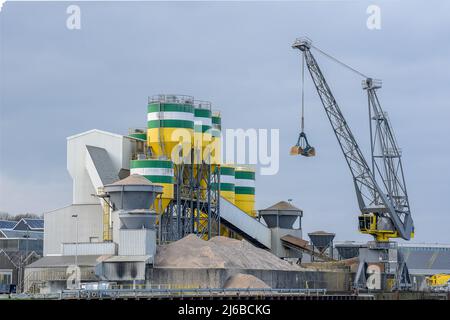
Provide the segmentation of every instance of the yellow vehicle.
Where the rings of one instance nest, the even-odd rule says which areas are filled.
[[[447,284],[450,280],[450,274],[436,274],[426,278],[427,285],[430,287],[434,287],[443,286],[447,285]]]

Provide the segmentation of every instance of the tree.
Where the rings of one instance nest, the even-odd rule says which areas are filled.
[[[43,215],[41,214],[42,215],[32,213],[28,213],[13,215],[9,213],[5,212],[0,212],[0,220],[7,220],[14,221],[18,221],[23,218],[36,219],[43,219]]]

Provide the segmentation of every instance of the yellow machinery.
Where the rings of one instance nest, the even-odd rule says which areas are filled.
[[[426,278],[427,285],[430,287],[434,287],[445,286],[449,283],[450,279],[450,274],[436,274]]]
[[[373,236],[376,241],[383,242],[388,242],[390,238],[399,238],[398,231],[394,230],[384,229],[379,227],[379,219],[377,215],[373,214],[363,214],[358,217],[359,227],[359,231],[364,234],[368,234]],[[410,238],[414,238],[414,228],[411,233]]]
[[[255,170],[248,167],[240,166],[235,168],[235,205],[245,212],[249,215],[255,217]]]

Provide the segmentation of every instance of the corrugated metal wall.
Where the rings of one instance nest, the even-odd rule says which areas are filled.
[[[91,242],[94,240],[101,241],[103,237],[102,209],[100,204],[73,205],[50,212],[44,213],[44,255],[57,255],[62,254],[62,243],[74,243]],[[75,214],[78,215],[78,242],[76,232],[76,219],[71,216]]]
[[[73,256],[76,254],[80,256],[85,255],[113,255],[117,254],[117,245],[112,242],[101,242],[95,243],[80,243],[76,244],[72,243],[64,243],[62,246],[62,255],[67,256]]]
[[[120,229],[119,251],[119,255],[132,256],[140,256],[149,255],[154,256],[156,249],[156,235],[155,230],[143,229],[133,230],[135,229]]]

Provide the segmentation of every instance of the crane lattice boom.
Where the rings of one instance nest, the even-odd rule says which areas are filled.
[[[401,161],[401,155],[388,119],[382,110],[375,90],[381,86],[376,82],[369,78],[363,82],[363,87],[368,91],[369,113],[374,123],[371,127],[371,133],[372,169],[370,168],[349,127],[315,59],[310,50],[312,46],[309,39],[297,39],[292,47],[301,50],[304,54],[307,67],[349,168],[353,177],[359,206],[362,213],[360,217],[360,231],[374,235],[377,240],[386,241],[392,237],[400,237],[408,241],[413,233],[413,222],[411,216]],[[376,180],[378,176],[380,183]]]

